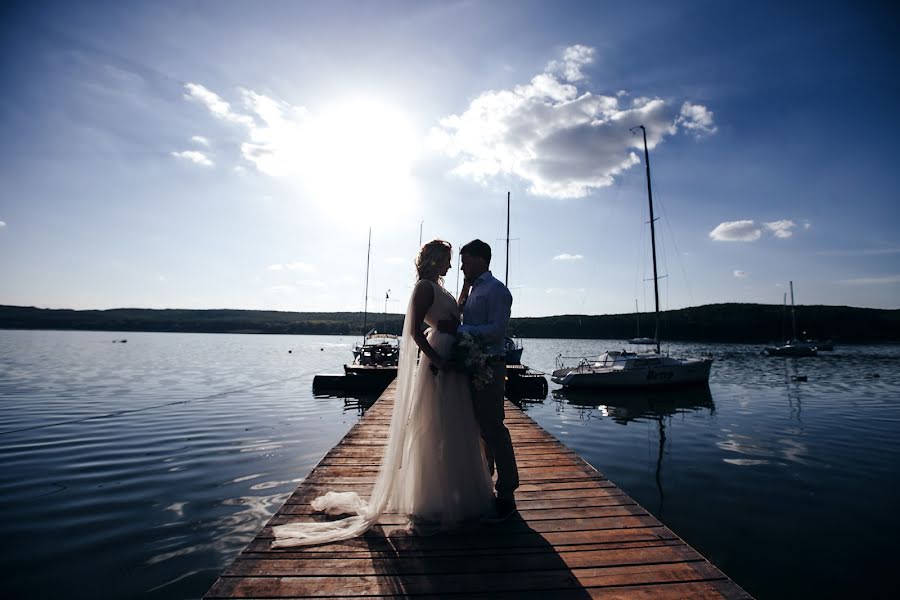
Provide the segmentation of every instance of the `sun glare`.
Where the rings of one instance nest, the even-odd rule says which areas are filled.
[[[342,218],[362,222],[380,221],[404,211],[413,201],[411,167],[416,151],[416,139],[409,121],[399,110],[367,100],[357,100],[336,105],[320,113],[307,130],[309,137],[306,155],[301,173],[303,184],[320,208],[340,214]]]

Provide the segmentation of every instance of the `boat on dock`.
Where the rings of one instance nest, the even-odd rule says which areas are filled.
[[[524,349],[521,343],[518,339],[510,337],[506,337],[504,341],[505,361],[507,365],[517,365],[521,364],[521,359]]]
[[[361,343],[357,342],[352,349],[352,361],[344,365],[344,374],[319,374],[313,378],[313,391],[317,394],[338,394],[350,392],[364,392],[380,394],[396,377],[399,363],[400,341],[399,336],[389,333],[379,333],[374,327],[365,334]],[[367,328],[369,276],[371,252],[371,228],[368,239],[363,328]],[[387,308],[388,291],[385,298],[385,328],[387,325]]]
[[[539,372],[521,364],[507,364],[506,371],[505,395],[509,400],[518,401],[525,399],[536,400],[544,400],[548,394],[548,384],[544,373]]]
[[[365,341],[361,344],[356,344],[353,349],[353,360],[351,364],[346,365],[346,367],[359,366],[384,366],[396,368],[399,358],[399,338],[396,334],[380,333],[373,329],[366,336]]]
[[[643,137],[650,221],[655,307],[655,334],[652,341],[656,349],[647,352],[609,351],[595,356],[565,357],[558,355],[556,368],[550,377],[553,382],[568,388],[651,388],[708,383],[712,361],[710,357],[694,358],[678,358],[662,354],[660,350],[659,319],[659,296],[654,217],[648,148],[645,127],[640,125]]]

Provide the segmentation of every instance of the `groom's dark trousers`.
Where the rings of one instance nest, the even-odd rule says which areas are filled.
[[[492,364],[494,375],[492,382],[482,390],[473,389],[473,399],[476,416],[486,448],[489,465],[496,464],[497,478],[496,487],[498,498],[513,499],[515,490],[519,485],[517,466],[509,432],[504,423],[504,404],[506,365],[504,360],[495,360]]]

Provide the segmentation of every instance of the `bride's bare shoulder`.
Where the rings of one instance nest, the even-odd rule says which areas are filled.
[[[421,279],[415,285],[413,289],[413,297],[420,299],[428,298],[429,300],[433,299],[435,292],[434,293],[435,284],[429,280]]]

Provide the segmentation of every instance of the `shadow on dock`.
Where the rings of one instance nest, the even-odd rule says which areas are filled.
[[[552,546],[518,514],[500,523],[488,524],[467,532],[442,533],[431,536],[422,536],[403,529],[395,529],[386,535],[383,527],[371,530],[365,537],[373,557],[372,563],[378,580],[379,595],[407,596],[461,594],[471,597],[474,590],[492,597],[507,595],[515,597],[545,597],[552,591],[553,596],[577,599],[590,598],[568,566]]]

